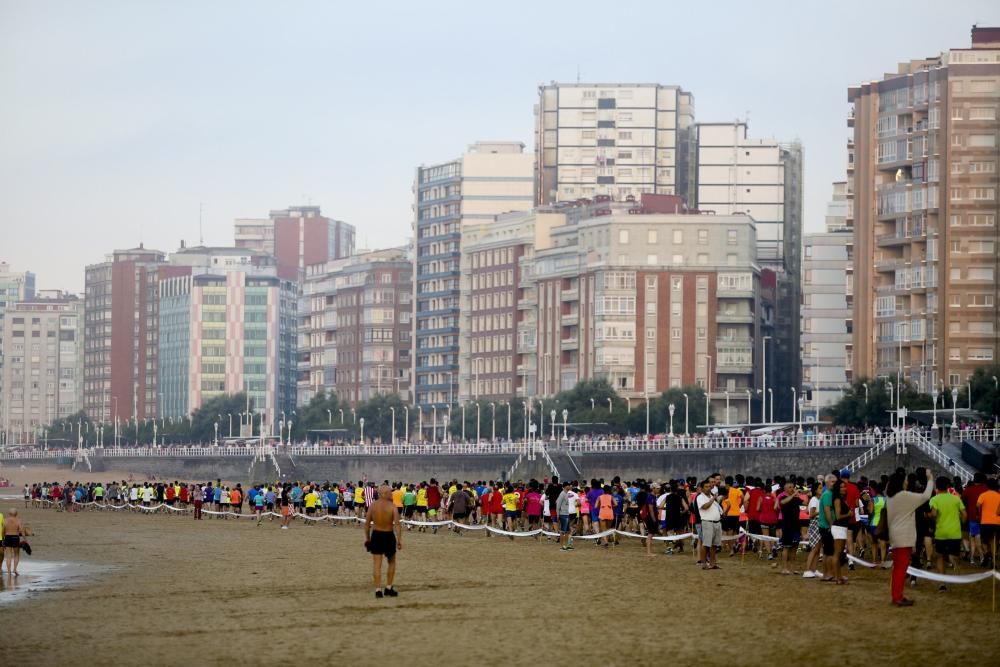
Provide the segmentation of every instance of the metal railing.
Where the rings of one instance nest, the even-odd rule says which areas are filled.
[[[498,455],[528,455],[549,449],[574,453],[647,452],[689,450],[767,449],[790,449],[832,447],[874,448],[892,433],[871,432],[858,433],[808,433],[768,434],[752,436],[725,434],[710,435],[596,438],[573,438],[544,441],[503,441],[472,443],[423,443],[319,445],[263,446],[223,446],[217,447],[189,446],[69,449],[24,449],[0,451],[0,461],[52,460],[69,457],[73,459],[114,458],[245,458],[268,457],[278,469],[277,454],[306,458],[356,456]],[[979,441],[992,441],[998,438],[997,429],[963,430],[959,437]]]
[[[913,430],[906,432],[906,442],[915,446],[921,451],[951,473],[959,476],[962,480],[963,484],[967,484],[973,479],[973,472],[968,469],[960,460],[956,460],[946,454],[936,445],[929,440],[920,432]]]

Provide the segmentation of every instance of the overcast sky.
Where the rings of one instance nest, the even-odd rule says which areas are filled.
[[[725,121],[749,115],[751,136],[802,140],[805,150],[805,218],[807,230],[820,230],[831,182],[845,178],[847,87],[895,69],[897,60],[934,55],[950,47],[968,47],[971,24],[1000,25],[1000,1],[814,3],[542,2],[335,2],[0,0],[0,259],[37,274],[39,288],[83,289],[85,264],[101,261],[110,250],[144,244],[169,252],[199,237],[199,202],[204,202],[204,242],[231,245],[234,217],[265,217],[270,209],[308,203],[321,205],[325,214],[356,224],[360,248],[404,243],[410,233],[413,168],[457,157],[470,142],[481,139],[520,140],[532,148],[533,109],[539,82],[581,80],[674,83],[694,93],[697,121]]]

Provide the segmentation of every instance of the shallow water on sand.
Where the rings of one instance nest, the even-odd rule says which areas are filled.
[[[111,568],[72,562],[34,560],[22,553],[18,568],[19,576],[15,577],[8,573],[5,565],[0,580],[0,605],[7,605],[49,591],[71,588],[91,581],[97,576],[110,570]]]

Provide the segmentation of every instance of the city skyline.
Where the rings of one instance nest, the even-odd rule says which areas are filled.
[[[315,4],[280,10],[256,5],[236,16],[227,4],[188,9],[164,5],[49,3],[0,8],[0,88],[20,103],[0,110],[0,120],[9,132],[0,136],[0,216],[9,230],[4,258],[15,270],[35,272],[41,289],[82,290],[85,265],[100,262],[111,248],[150,247],[171,253],[184,238],[189,244],[232,245],[233,220],[291,205],[318,204],[326,215],[356,225],[358,249],[400,245],[410,237],[413,169],[453,158],[478,139],[516,140],[533,149],[533,106],[542,82],[636,81],[680,86],[694,94],[697,122],[733,122],[736,109],[754,137],[802,141],[805,154],[804,232],[821,232],[830,183],[844,178],[846,87],[873,79],[905,57],[931,56],[967,40],[970,25],[997,23],[1000,11],[988,2],[972,2],[930,24],[915,10],[902,15],[889,6],[863,6],[864,22],[854,22],[863,5],[850,3],[838,11],[814,15],[795,5],[775,4],[753,16],[711,14],[713,31],[663,30],[675,15],[694,26],[707,25],[708,16],[626,4],[616,9],[625,19],[641,11],[647,18],[627,32],[629,53],[614,34],[605,41],[581,29],[594,24],[585,4],[569,15],[557,6],[532,9],[530,24],[518,5],[482,26],[470,10],[402,7],[387,21],[367,8],[339,10]],[[773,35],[771,47],[746,35]],[[895,30],[886,34],[881,16],[891,16]],[[43,38],[57,48],[31,48]],[[184,49],[175,46],[179,33],[186,34]]]

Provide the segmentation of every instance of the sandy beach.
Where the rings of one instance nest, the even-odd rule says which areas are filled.
[[[918,601],[914,609],[894,609],[888,603],[888,571],[852,572],[850,586],[838,587],[776,574],[767,561],[723,557],[720,571],[702,572],[689,554],[647,557],[639,541],[627,540],[609,551],[578,541],[575,552],[559,552],[551,542],[468,534],[407,532],[399,559],[398,599],[375,600],[370,581],[371,558],[362,550],[363,532],[356,526],[324,524],[281,531],[277,521],[257,527],[252,520],[193,520],[189,517],[94,511],[65,514],[51,510],[23,509],[23,503],[6,499],[0,505],[5,511],[16,503],[35,534],[28,568],[46,563],[86,572],[56,590],[32,591],[4,575],[4,587],[23,586],[19,599],[0,604],[0,624],[5,634],[4,664],[59,664],[92,652],[115,657],[116,664],[285,664],[305,660],[498,663],[528,655],[548,664],[589,663],[611,659],[646,665],[669,659],[714,664],[733,661],[826,664],[842,663],[845,649],[897,664],[933,664],[943,660],[1000,655],[1000,614],[990,615],[991,583],[956,586],[943,595],[928,581],[907,592]]]

